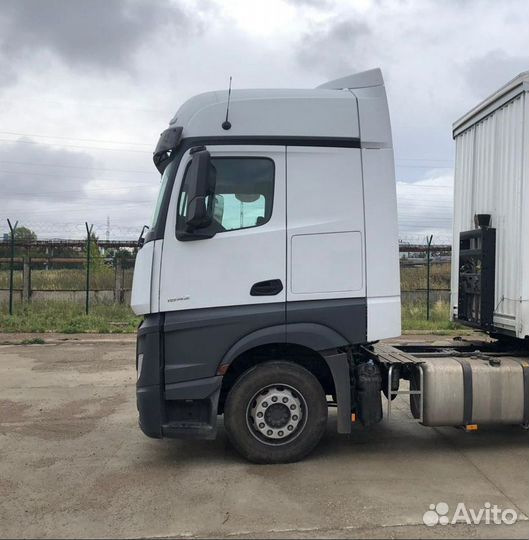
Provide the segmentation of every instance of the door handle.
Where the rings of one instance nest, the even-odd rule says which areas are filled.
[[[250,293],[251,296],[274,296],[280,293],[283,289],[283,285],[281,279],[273,279],[255,283],[251,288]]]

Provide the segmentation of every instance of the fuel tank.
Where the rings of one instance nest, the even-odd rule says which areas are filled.
[[[521,424],[527,422],[529,400],[528,391],[529,360],[525,358],[509,357],[489,357],[484,355],[475,357],[445,357],[425,358],[422,365],[423,373],[423,389],[424,403],[422,424],[426,426],[452,426],[474,424]],[[419,400],[417,395],[411,397],[411,406],[414,416],[419,417]],[[412,389],[418,389],[419,376],[413,376],[411,383]]]

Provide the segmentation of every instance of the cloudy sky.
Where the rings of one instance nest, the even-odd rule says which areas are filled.
[[[143,224],[149,222],[160,180],[150,158],[158,136],[181,103],[196,93],[225,88],[231,74],[234,88],[261,87],[313,87],[327,80],[377,66],[383,69],[389,100],[396,156],[401,238],[415,241],[432,232],[439,243],[450,239],[454,145],[450,135],[452,122],[516,74],[529,68],[529,2],[523,0],[162,0],[0,0],[0,231],[4,231],[7,216],[35,230],[40,237],[80,237],[85,221],[94,222],[97,233],[104,238],[108,216],[111,238],[134,238]]]

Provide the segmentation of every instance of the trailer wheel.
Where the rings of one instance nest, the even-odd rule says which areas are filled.
[[[311,452],[320,440],[326,428],[328,409],[324,392],[320,384],[313,374],[299,365],[285,361],[272,361],[251,368],[238,379],[228,394],[224,411],[224,423],[229,439],[237,451],[248,460],[257,463],[282,463],[298,461]]]

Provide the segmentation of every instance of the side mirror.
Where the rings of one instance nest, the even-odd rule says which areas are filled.
[[[187,173],[187,205],[185,215],[185,230],[180,232],[179,238],[183,240],[206,238],[213,236],[195,231],[206,228],[212,223],[213,217],[215,185],[216,183],[216,171],[211,162],[210,153],[203,147],[194,150],[190,167]]]

